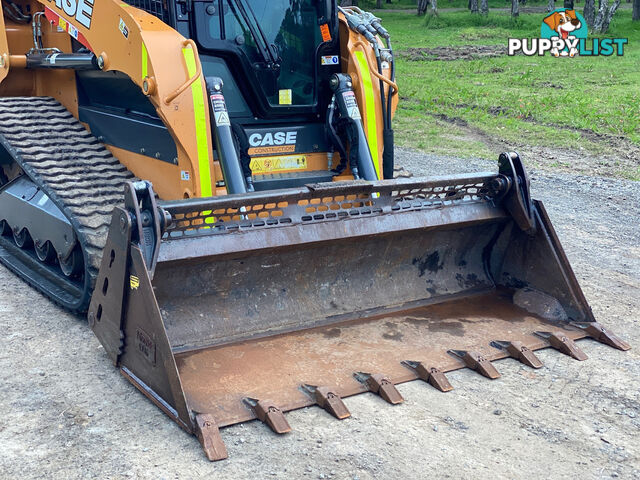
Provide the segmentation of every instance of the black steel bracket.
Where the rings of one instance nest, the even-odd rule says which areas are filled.
[[[499,173],[510,179],[512,185],[503,201],[504,205],[516,222],[519,228],[530,235],[534,235],[536,231],[536,225],[533,202],[530,193],[530,181],[529,176],[521,159],[518,153],[514,152],[504,152],[499,157]]]
[[[153,278],[158,256],[161,238],[162,234],[161,229],[161,216],[157,205],[154,191],[150,182],[146,181],[140,181],[138,182],[128,182],[125,188],[125,208],[130,216],[132,223],[131,241],[139,246],[143,254],[146,265],[150,278]]]

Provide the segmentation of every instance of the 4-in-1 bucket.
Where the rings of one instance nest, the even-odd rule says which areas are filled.
[[[467,366],[492,379],[500,375],[490,361],[511,356],[534,368],[541,366],[533,351],[550,346],[579,359],[585,356],[573,341],[588,335],[623,349],[629,346],[596,324],[542,204],[529,199],[528,178],[516,154],[502,154],[499,173],[373,182],[338,182],[285,190],[156,204],[148,182],[128,185],[126,207],[115,211],[89,315],[90,323],[111,358],[129,380],[185,429],[198,435],[210,460],[227,457],[217,428],[259,418],[280,434],[291,430],[283,412],[316,404],[340,419],[350,415],[341,398],[370,391],[395,404],[403,400],[393,385],[419,378],[444,391],[452,389],[444,373]]]

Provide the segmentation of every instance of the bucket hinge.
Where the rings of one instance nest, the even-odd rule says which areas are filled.
[[[166,213],[158,208],[151,182],[145,181],[139,182],[129,182],[125,188],[125,207],[132,219],[132,225],[131,242],[137,245],[142,252],[150,278],[153,279],[155,269],[157,261],[162,233],[169,219],[165,217]]]
[[[512,216],[520,229],[529,234],[534,235],[536,231],[536,225],[533,202],[530,193],[530,182],[528,174],[518,153],[514,152],[504,152],[499,157],[499,173],[509,179],[511,186],[503,201],[504,206]]]
[[[124,208],[118,207],[114,209],[96,285],[88,311],[88,322],[116,366],[124,345],[124,312],[130,288],[137,289],[141,279],[129,273],[129,261],[132,244],[138,246],[143,253],[146,267],[151,279],[157,261],[162,229],[167,222],[163,212],[158,209],[152,187],[148,181],[126,183],[124,191]]]

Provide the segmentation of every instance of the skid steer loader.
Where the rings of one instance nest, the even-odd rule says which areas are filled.
[[[211,461],[227,457],[218,428],[259,418],[278,434],[291,430],[284,412],[316,404],[340,420],[350,415],[341,398],[371,391],[393,405],[403,401],[394,384],[420,379],[445,392],[452,389],[444,373],[466,366],[491,379],[500,377],[491,361],[510,356],[535,369],[542,366],[533,351],[550,346],[580,361],[586,357],[573,341],[588,336],[622,350],[630,347],[595,321],[542,204],[530,198],[528,176],[517,153],[501,153],[496,172],[445,177],[394,179],[392,118],[399,98],[390,36],[375,16],[354,8],[343,9],[329,0],[2,0],[0,47],[0,260],[20,277],[65,308],[86,315],[110,359],[127,379],[184,429],[198,437]]]

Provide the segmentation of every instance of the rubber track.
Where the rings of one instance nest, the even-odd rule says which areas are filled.
[[[87,309],[100,265],[103,249],[105,245],[113,207],[124,205],[124,183],[135,178],[66,108],[54,99],[47,97],[13,97],[0,99],[0,140],[24,171],[52,200],[71,222],[84,252],[85,264],[85,283],[83,295],[75,305],[64,305],[78,312],[83,312]],[[61,274],[60,282],[69,282]],[[33,285],[41,290],[46,290],[39,285]]]

